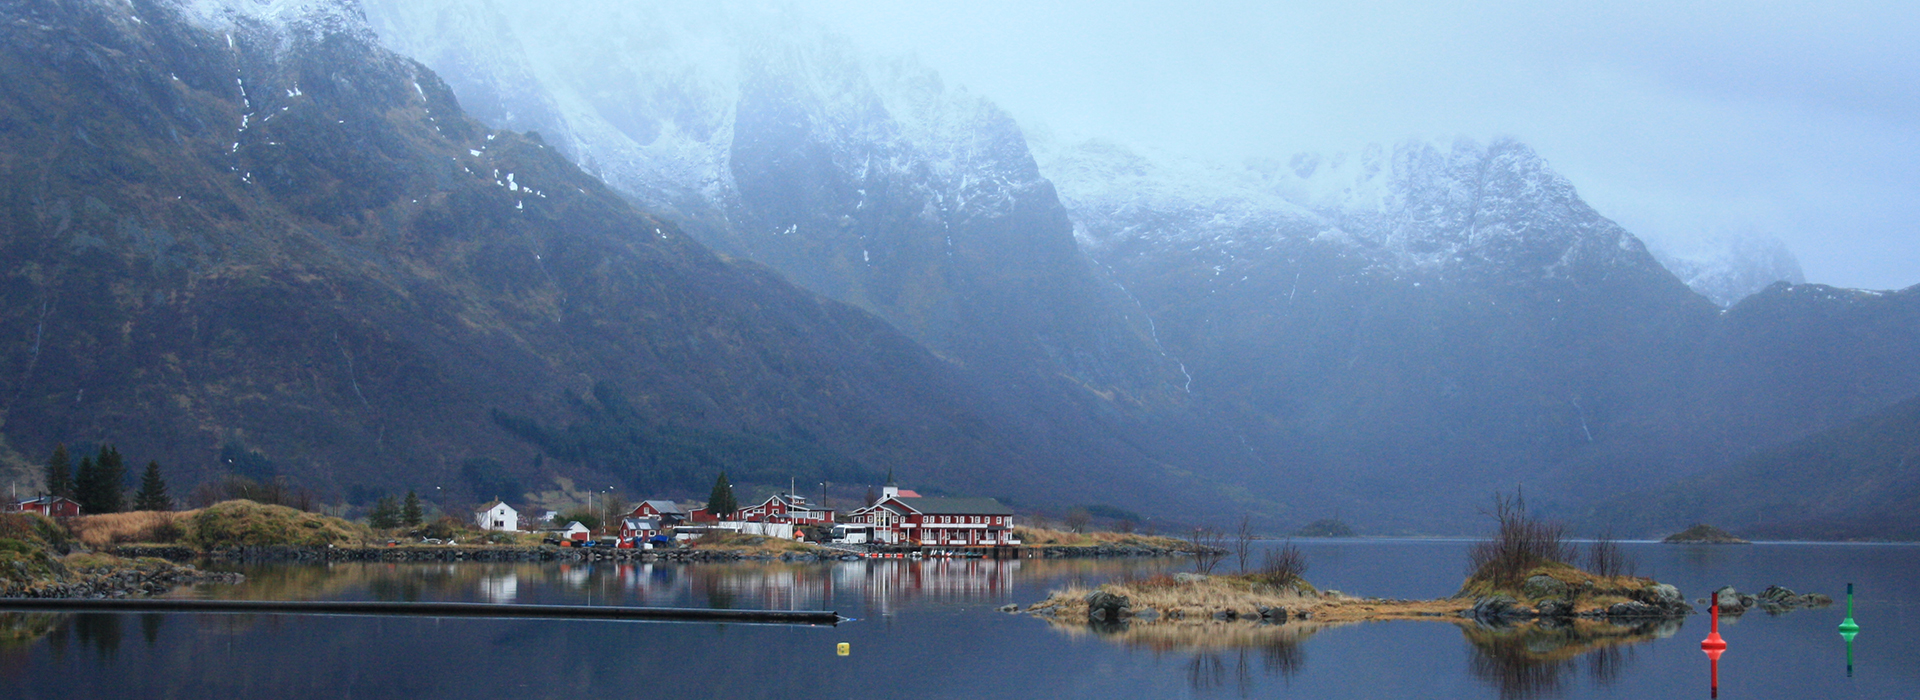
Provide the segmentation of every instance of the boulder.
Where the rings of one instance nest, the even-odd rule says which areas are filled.
[[[1011,613],[1018,612],[1019,606],[1016,604],[1009,603],[999,607],[998,610],[1004,613]]]
[[[1473,607],[1463,613],[1466,616],[1482,621],[1501,621],[1514,618],[1527,617],[1530,613],[1519,607],[1516,600],[1507,596],[1498,594],[1477,599]]]
[[[1203,574],[1185,572],[1173,573],[1173,579],[1179,583],[1196,583],[1204,581],[1211,577]]]
[[[1572,603],[1563,599],[1549,598],[1538,603],[1536,607],[1539,616],[1543,618],[1567,618],[1573,616],[1574,608]]]
[[[1722,615],[1741,615],[1749,606],[1749,601],[1755,600],[1753,596],[1741,594],[1731,586],[1725,586],[1715,591],[1710,598],[1710,605],[1717,604]]]
[[[1280,624],[1287,622],[1288,618],[1288,612],[1285,608],[1277,606],[1271,607],[1262,607],[1259,609],[1262,619],[1271,623]]]
[[[1227,609],[1214,612],[1212,618],[1219,621],[1233,621],[1237,619],[1238,615],[1237,611],[1230,609]]]
[[[1134,616],[1135,619],[1144,622],[1149,622],[1158,618],[1160,614],[1156,609],[1148,608],[1137,612]]]
[[[1525,580],[1521,588],[1523,595],[1530,600],[1538,600],[1544,598],[1567,598],[1568,587],[1565,583],[1550,576],[1542,575],[1535,575]]]
[[[1662,616],[1659,610],[1650,605],[1637,601],[1628,601],[1611,605],[1607,610],[1608,617],[1625,617],[1629,618],[1646,617],[1657,617]]]
[[[1104,591],[1096,590],[1086,595],[1085,600],[1088,606],[1088,615],[1090,619],[1097,620],[1118,619],[1130,611],[1130,601],[1126,596],[1117,595]]]

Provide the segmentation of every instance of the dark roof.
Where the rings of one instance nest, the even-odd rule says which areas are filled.
[[[992,498],[959,498],[921,497],[899,502],[923,514],[942,515],[1013,515],[1013,510]]]

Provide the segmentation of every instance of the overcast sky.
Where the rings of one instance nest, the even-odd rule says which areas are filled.
[[[1467,3],[1334,1],[1176,2],[971,0],[952,3],[836,0],[802,5],[856,43],[884,53],[912,53],[947,78],[999,103],[1020,120],[1067,139],[1095,136],[1237,162],[1248,157],[1356,149],[1366,143],[1431,138],[1514,136],[1534,147],[1600,211],[1650,241],[1677,241],[1730,230],[1755,229],[1780,236],[1800,259],[1810,282],[1888,290],[1920,283],[1920,2],[1562,2],[1555,0]]]

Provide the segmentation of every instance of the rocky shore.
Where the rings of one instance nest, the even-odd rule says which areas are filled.
[[[1731,586],[1724,586],[1714,592],[1711,598],[1701,599],[1697,602],[1702,605],[1718,604],[1720,614],[1724,616],[1739,616],[1752,609],[1759,609],[1771,615],[1775,615],[1803,608],[1822,608],[1833,604],[1832,598],[1824,594],[1816,593],[1800,594],[1790,589],[1774,585],[1757,594],[1742,593]]]
[[[145,560],[89,567],[70,567],[60,576],[22,580],[0,580],[0,597],[23,598],[117,598],[165,593],[177,587],[209,583],[235,584],[246,580],[240,573],[205,571],[192,566],[156,559]]]
[[[1592,585],[1574,586],[1552,576],[1537,575],[1526,578],[1521,587],[1521,594],[1531,605],[1504,593],[1475,598],[1471,607],[1460,612],[1461,616],[1485,622],[1500,622],[1521,619],[1567,619],[1572,618],[1617,619],[1678,618],[1695,612],[1678,589],[1668,584],[1649,583],[1635,587],[1597,587]],[[1577,601],[1596,601],[1583,605]]]

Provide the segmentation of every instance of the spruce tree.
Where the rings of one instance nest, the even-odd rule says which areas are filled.
[[[416,527],[422,524],[423,518],[423,513],[420,500],[413,491],[409,490],[405,497],[400,515],[402,525],[408,527]]]
[[[383,496],[376,502],[369,515],[369,526],[376,529],[391,529],[399,527],[401,519],[400,507],[392,496]]]
[[[72,463],[64,442],[56,445],[46,464],[46,492],[50,495],[73,499],[75,487]]]
[[[150,461],[143,475],[140,488],[135,497],[134,509],[140,511],[172,511],[172,500],[167,493],[167,487],[161,475],[157,461]]]
[[[714,485],[707,503],[707,511],[716,517],[724,519],[739,509],[732,490],[724,472],[721,472]]]
[[[112,446],[103,446],[95,463],[95,506],[92,513],[116,513],[125,510],[124,487],[126,472],[122,455]]]
[[[83,456],[75,472],[73,481],[71,498],[79,504],[82,514],[93,514],[101,512],[97,510],[98,470],[92,456]]]

